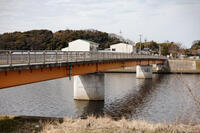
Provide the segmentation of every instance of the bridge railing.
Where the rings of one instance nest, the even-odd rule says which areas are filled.
[[[136,59],[140,58],[140,59],[144,58],[155,59],[164,59],[167,57],[160,56],[140,55],[124,53],[110,52],[95,52],[75,51],[30,51],[14,50],[10,51],[6,50],[0,50],[0,66],[7,65],[11,66],[14,65],[19,65],[26,64],[24,65],[39,64],[57,63],[68,62],[76,62],[85,61],[102,60],[121,59]]]

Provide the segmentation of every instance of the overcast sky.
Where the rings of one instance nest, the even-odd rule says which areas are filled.
[[[190,47],[193,41],[200,39],[200,0],[0,0],[0,33],[18,31],[25,31],[35,29],[48,29],[54,32],[59,30],[70,29],[95,29],[106,32],[111,33],[119,34],[120,30],[122,31],[122,36],[135,42],[139,41],[139,34],[141,33],[148,41],[153,40],[160,42],[168,40],[170,41],[179,42],[188,47]]]

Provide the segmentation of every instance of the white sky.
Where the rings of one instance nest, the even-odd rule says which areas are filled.
[[[95,29],[106,32],[119,34],[120,30],[122,30],[122,36],[135,42],[139,41],[139,34],[141,33],[148,41],[153,40],[160,42],[168,40],[170,41],[179,42],[188,47],[190,47],[194,40],[200,40],[200,0],[0,0],[0,33],[18,31],[25,31],[35,29],[48,29],[54,31],[69,29]]]

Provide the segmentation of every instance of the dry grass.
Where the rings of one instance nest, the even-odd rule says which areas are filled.
[[[101,118],[103,117],[96,118],[92,116],[91,116],[86,119],[75,119],[65,118],[63,122],[64,123],[53,122],[55,123],[46,123],[42,131],[40,132],[45,133],[85,133],[85,132],[89,133],[93,132],[98,133],[127,133],[131,132],[142,133],[199,133],[200,131],[200,125],[190,126],[192,125],[172,125],[161,123],[156,124],[148,123],[144,121],[135,120],[129,121],[125,119],[122,119],[118,121],[112,120],[111,118],[105,117]]]
[[[91,116],[86,119],[81,119],[63,118],[62,121],[60,119],[52,118],[47,118],[37,119],[33,117],[7,117],[3,116],[5,117],[0,117],[1,118],[0,123],[0,133],[94,133],[128,133],[132,132],[141,133],[200,133],[200,124],[194,125],[172,124],[171,125],[164,123],[157,123],[157,124],[145,122],[146,121],[136,120],[132,120],[130,121],[123,118],[123,119],[116,121],[108,117],[98,117],[98,118]]]

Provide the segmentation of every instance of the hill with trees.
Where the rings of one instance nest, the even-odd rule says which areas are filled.
[[[31,50],[42,49],[46,49],[51,41],[53,37],[53,33],[51,31],[45,30],[33,30],[31,31],[23,32],[5,33],[1,35],[0,36],[0,49],[3,50]]]
[[[61,30],[54,33],[52,31],[48,30],[30,30],[32,31],[21,32],[5,33],[0,35],[0,49],[3,50],[59,50],[64,47],[67,47],[69,42],[70,42],[77,39],[83,39],[95,42],[100,44],[100,49],[104,49],[110,47],[110,45],[121,42],[125,42],[124,40],[120,40],[120,39],[114,36],[109,35],[108,33],[95,30]]]

